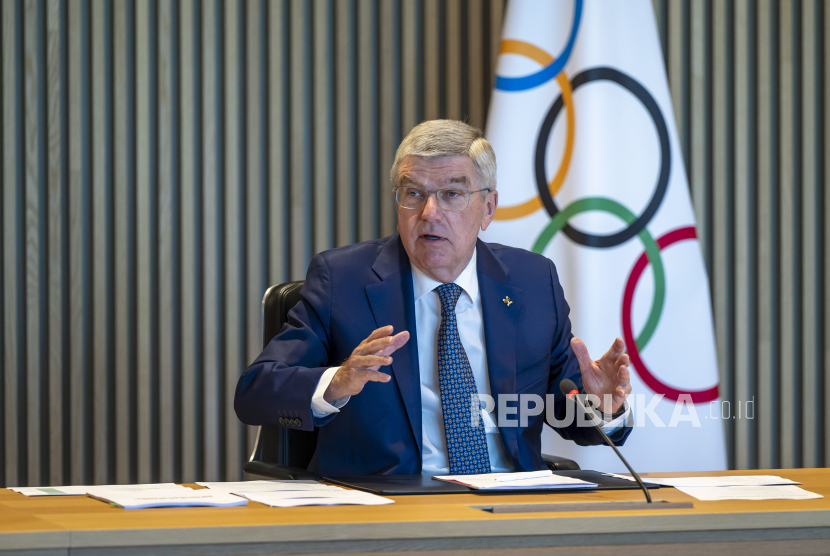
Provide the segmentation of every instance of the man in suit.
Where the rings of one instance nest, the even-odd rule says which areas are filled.
[[[599,397],[595,420],[619,443],[628,436],[629,360],[618,337],[603,358],[592,361],[584,344],[570,333],[569,310],[552,261],[524,250],[480,242],[476,236],[492,222],[497,205],[495,153],[480,131],[458,121],[427,121],[414,128],[399,146],[391,173],[398,215],[398,235],[322,252],[313,258],[302,291],[302,301],[290,312],[288,322],[240,378],[235,395],[235,409],[240,420],[250,425],[275,424],[307,430],[320,426],[317,450],[309,468],[321,474],[466,473],[543,469],[541,434],[546,412],[530,415],[525,424],[518,421],[519,395],[550,396],[557,421],[565,421],[566,401],[559,388],[560,381],[570,377],[582,391]],[[574,422],[555,428],[560,435],[585,446],[603,442],[596,430]],[[472,407],[481,394],[497,399],[493,414]]]

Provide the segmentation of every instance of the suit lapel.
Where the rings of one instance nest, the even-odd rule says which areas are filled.
[[[366,286],[365,290],[378,328],[392,324],[395,334],[405,330],[409,331],[410,338],[405,345],[393,354],[392,372],[399,389],[420,455],[422,451],[422,415],[420,391],[420,378],[413,287],[411,269],[408,257],[396,233],[387,243],[376,260],[372,268],[382,281]]]
[[[493,397],[498,401],[498,396],[504,394],[515,394],[516,374],[516,352],[518,328],[523,308],[522,290],[507,284],[507,269],[484,243],[479,240],[477,244],[477,251],[479,288],[481,297],[484,334],[490,386]],[[518,448],[517,427],[500,429],[503,440],[515,464],[518,460]]]

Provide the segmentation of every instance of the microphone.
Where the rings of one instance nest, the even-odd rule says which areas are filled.
[[[650,495],[642,480],[629,464],[618,450],[614,443],[601,428],[591,418],[591,422],[606,442],[614,451],[628,469],[645,494],[646,499],[648,503],[652,503]],[[569,379],[565,379],[560,382],[560,391],[568,398],[574,400],[579,407],[590,417],[594,413],[587,408],[583,400],[578,396],[579,392],[574,382]]]

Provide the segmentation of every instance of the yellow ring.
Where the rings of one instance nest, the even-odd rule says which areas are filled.
[[[572,90],[571,85],[563,70],[556,78],[562,92],[563,103],[566,109],[567,131],[565,148],[559,169],[548,186],[552,197],[557,193],[563,183],[569,167],[572,153],[574,140],[575,118],[572,97]],[[541,49],[527,42],[515,40],[503,40],[500,54],[518,54],[535,61],[544,67],[553,62],[553,57]],[[543,206],[540,198],[537,194],[535,197],[519,205],[496,208],[495,220],[510,220],[531,214]]]

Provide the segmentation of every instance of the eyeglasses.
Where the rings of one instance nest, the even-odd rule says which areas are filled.
[[[491,191],[491,188],[483,188],[478,190],[472,191],[465,189],[455,189],[451,188],[439,189],[433,192],[414,186],[401,186],[394,188],[396,202],[401,208],[419,210],[424,207],[430,194],[435,194],[439,205],[443,210],[450,211],[462,211],[468,207],[471,194],[482,191]]]

